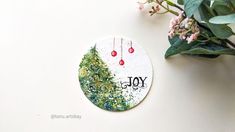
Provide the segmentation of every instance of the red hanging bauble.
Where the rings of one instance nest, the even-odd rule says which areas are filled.
[[[117,56],[117,53],[114,49],[111,53],[111,54],[113,57]]]
[[[124,63],[125,63],[123,59],[122,58],[119,62],[120,65],[124,65]]]
[[[134,52],[134,48],[132,47],[131,46],[128,50],[129,53],[133,53]]]

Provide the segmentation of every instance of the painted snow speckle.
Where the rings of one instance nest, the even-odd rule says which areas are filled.
[[[151,63],[148,57],[143,49],[138,45],[129,39],[125,39],[120,37],[111,37],[98,42],[85,54],[79,66],[79,79],[81,88],[86,96],[92,103],[101,108],[110,111],[122,111],[130,109],[134,107],[140,103],[144,98],[147,94],[150,88],[152,81],[152,68]]]

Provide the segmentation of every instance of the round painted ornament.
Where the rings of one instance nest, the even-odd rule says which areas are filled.
[[[152,78],[153,74],[152,67],[150,60],[143,48],[132,40],[121,37],[110,37],[95,43],[84,56],[79,66],[79,79],[81,88],[85,95],[92,103],[101,108],[105,110],[112,111],[124,111],[132,108],[139,104],[145,97],[149,91],[152,83]]]

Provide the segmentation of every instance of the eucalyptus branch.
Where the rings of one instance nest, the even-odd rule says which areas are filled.
[[[173,55],[182,53],[183,49],[178,48],[178,46],[184,46],[189,43],[188,47],[192,47],[190,49],[198,48],[197,46],[200,46],[206,44],[206,46],[202,46],[201,48],[194,51],[187,50],[188,53],[192,55],[204,55],[201,57],[206,57],[211,58],[210,54],[211,55],[216,57],[223,54],[235,55],[235,42],[229,41],[228,37],[235,34],[230,31],[224,33],[224,30],[230,30],[227,25],[230,23],[234,23],[234,18],[229,14],[234,13],[235,9],[235,4],[234,6],[233,0],[221,0],[222,4],[229,5],[226,7],[222,7],[231,12],[226,14],[222,17],[215,17],[219,14],[224,13],[222,9],[220,4],[215,7],[211,6],[211,2],[205,1],[198,2],[197,0],[192,0],[189,2],[185,2],[183,6],[179,5],[183,2],[178,0],[176,4],[170,0],[146,0],[150,3],[154,3],[158,6],[152,6],[152,10],[148,12],[152,15],[155,14],[161,14],[170,13],[177,16],[176,17],[172,17],[169,23],[169,30],[168,34],[169,42],[171,43],[171,47],[167,49],[165,56],[166,58]],[[203,20],[196,20],[195,11],[201,11],[197,14]],[[213,23],[209,21],[214,17],[217,19],[213,19]],[[192,44],[198,44],[195,46]]]
[[[231,41],[227,39],[222,39],[222,41],[226,42],[228,44],[234,48],[235,48],[235,44]],[[203,25],[198,22],[197,22],[200,27],[210,32],[212,31],[207,27]]]

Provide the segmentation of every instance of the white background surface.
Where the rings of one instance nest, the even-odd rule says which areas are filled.
[[[150,132],[235,132],[235,58],[230,56],[225,56],[212,60],[182,56],[176,56],[166,60],[164,58],[164,53],[169,45],[167,38],[168,25],[171,15],[149,17],[143,13],[139,13],[135,0],[23,0],[0,0],[0,132],[61,132],[74,131],[83,132],[117,132],[130,131],[141,132],[145,131]],[[110,35],[116,34],[127,36],[134,39],[144,47],[151,58],[154,69],[154,78],[153,85],[149,94],[145,100],[137,107],[129,111],[119,113],[107,112],[98,108],[89,101],[83,94],[79,86],[77,76],[78,66],[82,57],[94,40]],[[82,119],[51,119],[51,114],[74,114],[81,115]]]

